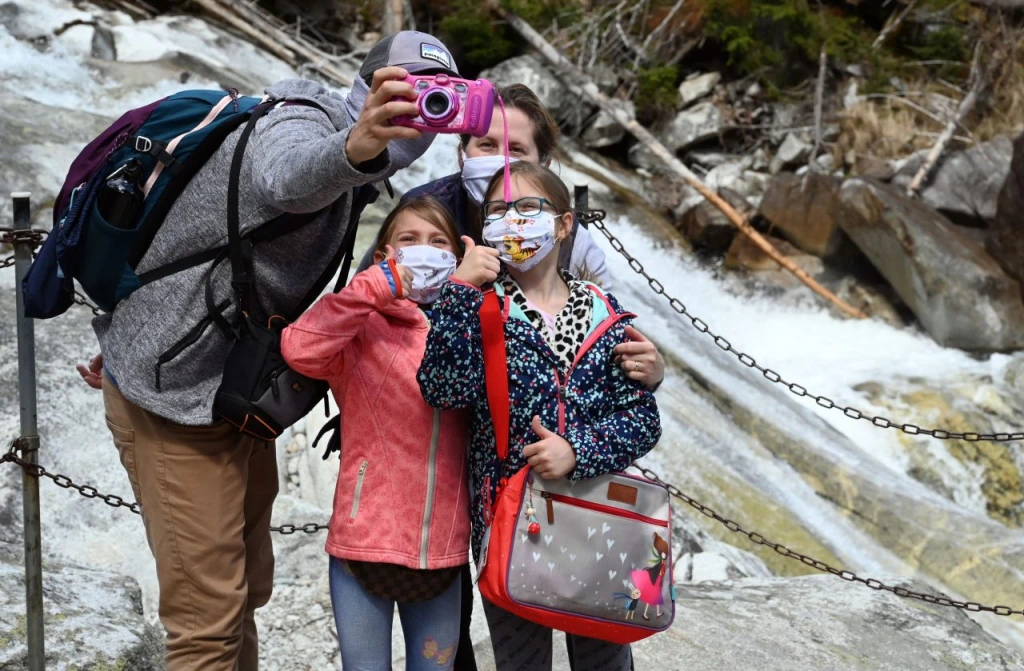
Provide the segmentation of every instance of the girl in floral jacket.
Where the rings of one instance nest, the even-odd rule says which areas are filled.
[[[442,290],[418,378],[425,401],[436,408],[470,408],[473,552],[479,558],[485,529],[485,508],[496,500],[499,481],[529,464],[540,478],[585,479],[623,469],[653,448],[662,433],[654,395],[643,385],[628,378],[615,361],[614,346],[627,341],[625,328],[636,316],[621,309],[613,297],[557,268],[559,244],[568,236],[572,221],[570,197],[562,181],[545,167],[519,161],[511,166],[511,201],[487,200],[483,206],[485,247],[468,244],[465,259]],[[490,283],[504,306],[510,404],[509,456],[504,468],[496,452],[494,430],[487,402],[479,310],[483,301],[482,287]],[[551,631],[484,602],[498,671],[551,669]],[[571,648],[579,667],[594,671],[627,671],[630,667],[630,647],[574,636]],[[503,181],[500,172],[487,187],[488,198],[499,198]]]

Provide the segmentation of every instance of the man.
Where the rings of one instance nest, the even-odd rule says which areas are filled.
[[[91,386],[102,386],[108,425],[142,511],[148,540],[156,561],[160,591],[159,614],[167,633],[167,668],[224,671],[257,669],[258,641],[253,612],[268,602],[272,589],[274,562],[269,526],[278,484],[274,444],[245,436],[225,421],[215,421],[211,408],[232,342],[208,320],[205,278],[210,271],[214,305],[232,297],[230,264],[222,263],[211,272],[209,263],[143,286],[93,323],[103,353],[79,371]],[[413,88],[402,81],[408,73],[444,72],[456,75],[449,50],[433,36],[406,30],[384,40],[371,49],[347,98],[341,98],[311,81],[287,80],[267,88],[268,95],[292,103],[274,107],[257,125],[245,152],[240,188],[240,218],[242,235],[283,213],[319,213],[311,223],[268,244],[252,248],[256,297],[266,314],[288,314],[312,287],[330,276],[346,231],[356,222],[363,207],[378,195],[374,184],[408,166],[425,152],[434,136],[389,123],[397,115],[416,115]],[[240,130],[229,136],[178,198],[137,270],[141,272],[226,242],[227,177]],[[235,318],[233,305],[224,315]]]

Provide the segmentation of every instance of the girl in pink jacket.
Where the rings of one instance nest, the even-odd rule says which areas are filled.
[[[462,246],[449,211],[430,197],[403,201],[388,217],[374,260],[379,264],[355,276],[348,288],[325,296],[282,334],[282,351],[289,365],[304,375],[327,380],[341,411],[341,464],[326,546],[330,559],[330,588],[343,664],[346,669],[391,669],[392,614],[397,601],[405,637],[408,669],[451,669],[459,639],[461,570],[467,563],[470,531],[466,449],[468,441],[466,417],[460,412],[435,410],[422,399],[416,375],[423,358],[430,325],[430,307],[462,255]]]

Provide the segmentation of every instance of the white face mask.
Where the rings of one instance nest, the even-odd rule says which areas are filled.
[[[460,154],[463,164],[461,175],[462,184],[472,202],[478,206],[482,205],[487,187],[494,176],[505,167],[505,155],[495,155],[467,158],[460,147]],[[510,157],[510,164],[520,159]]]
[[[409,269],[413,275],[412,287],[408,298],[419,304],[430,304],[436,301],[444,283],[456,269],[456,258],[453,252],[426,245],[416,245],[395,249],[395,262]]]
[[[485,243],[499,251],[499,258],[509,266],[521,272],[526,272],[535,266],[553,250],[557,241],[555,235],[555,215],[542,210],[536,217],[523,217],[513,209],[509,209],[502,219],[488,223],[483,229],[482,236]]]

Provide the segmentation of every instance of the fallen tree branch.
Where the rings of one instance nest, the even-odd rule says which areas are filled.
[[[976,46],[970,74],[968,79],[971,83],[968,93],[961,102],[954,118],[949,121],[907,188],[906,195],[913,198],[921,188],[938,159],[954,135],[956,129],[963,121],[975,106],[987,81],[990,68],[983,73],[979,67],[981,48],[982,43],[978,42]]]
[[[262,47],[280,58],[290,65],[297,65],[297,59],[294,53],[256,28],[216,0],[194,0],[195,3],[223,22],[238,30]]]
[[[814,162],[822,143],[822,127],[823,107],[824,87],[827,70],[827,57],[824,42],[820,48],[819,61],[819,70],[815,93],[814,116],[815,138],[815,142],[808,160],[809,173],[813,168]]]
[[[560,53],[523,19],[501,7],[497,0],[488,0],[489,8],[502,18],[549,62],[553,65],[556,73],[561,80],[574,95],[588,98],[622,125],[654,154],[717,208],[744,234],[777,263],[795,276],[804,284],[848,315],[858,318],[866,318],[865,314],[839,298],[816,281],[789,259],[785,257],[751,226],[748,221],[689,169],[646,129],[602,93],[591,79],[575,68],[571,62]]]
[[[900,26],[908,14],[912,11],[918,0],[911,0],[905,9],[896,16],[894,20],[888,21],[873,43],[871,48],[876,49],[880,47],[888,36]]]
[[[253,38],[255,41],[280,57],[291,65],[299,64],[298,55],[327,77],[345,86],[352,86],[353,82],[351,77],[328,60],[327,54],[309,44],[303,39],[295,39],[289,32],[274,24],[255,7],[238,0],[195,0],[196,3],[227,23]]]
[[[641,45],[634,61],[632,69],[635,73],[638,69],[640,64],[647,59],[646,54],[648,48],[653,39],[657,37],[683,6],[685,0],[678,0],[675,4],[661,21],[655,28],[645,39]]]

